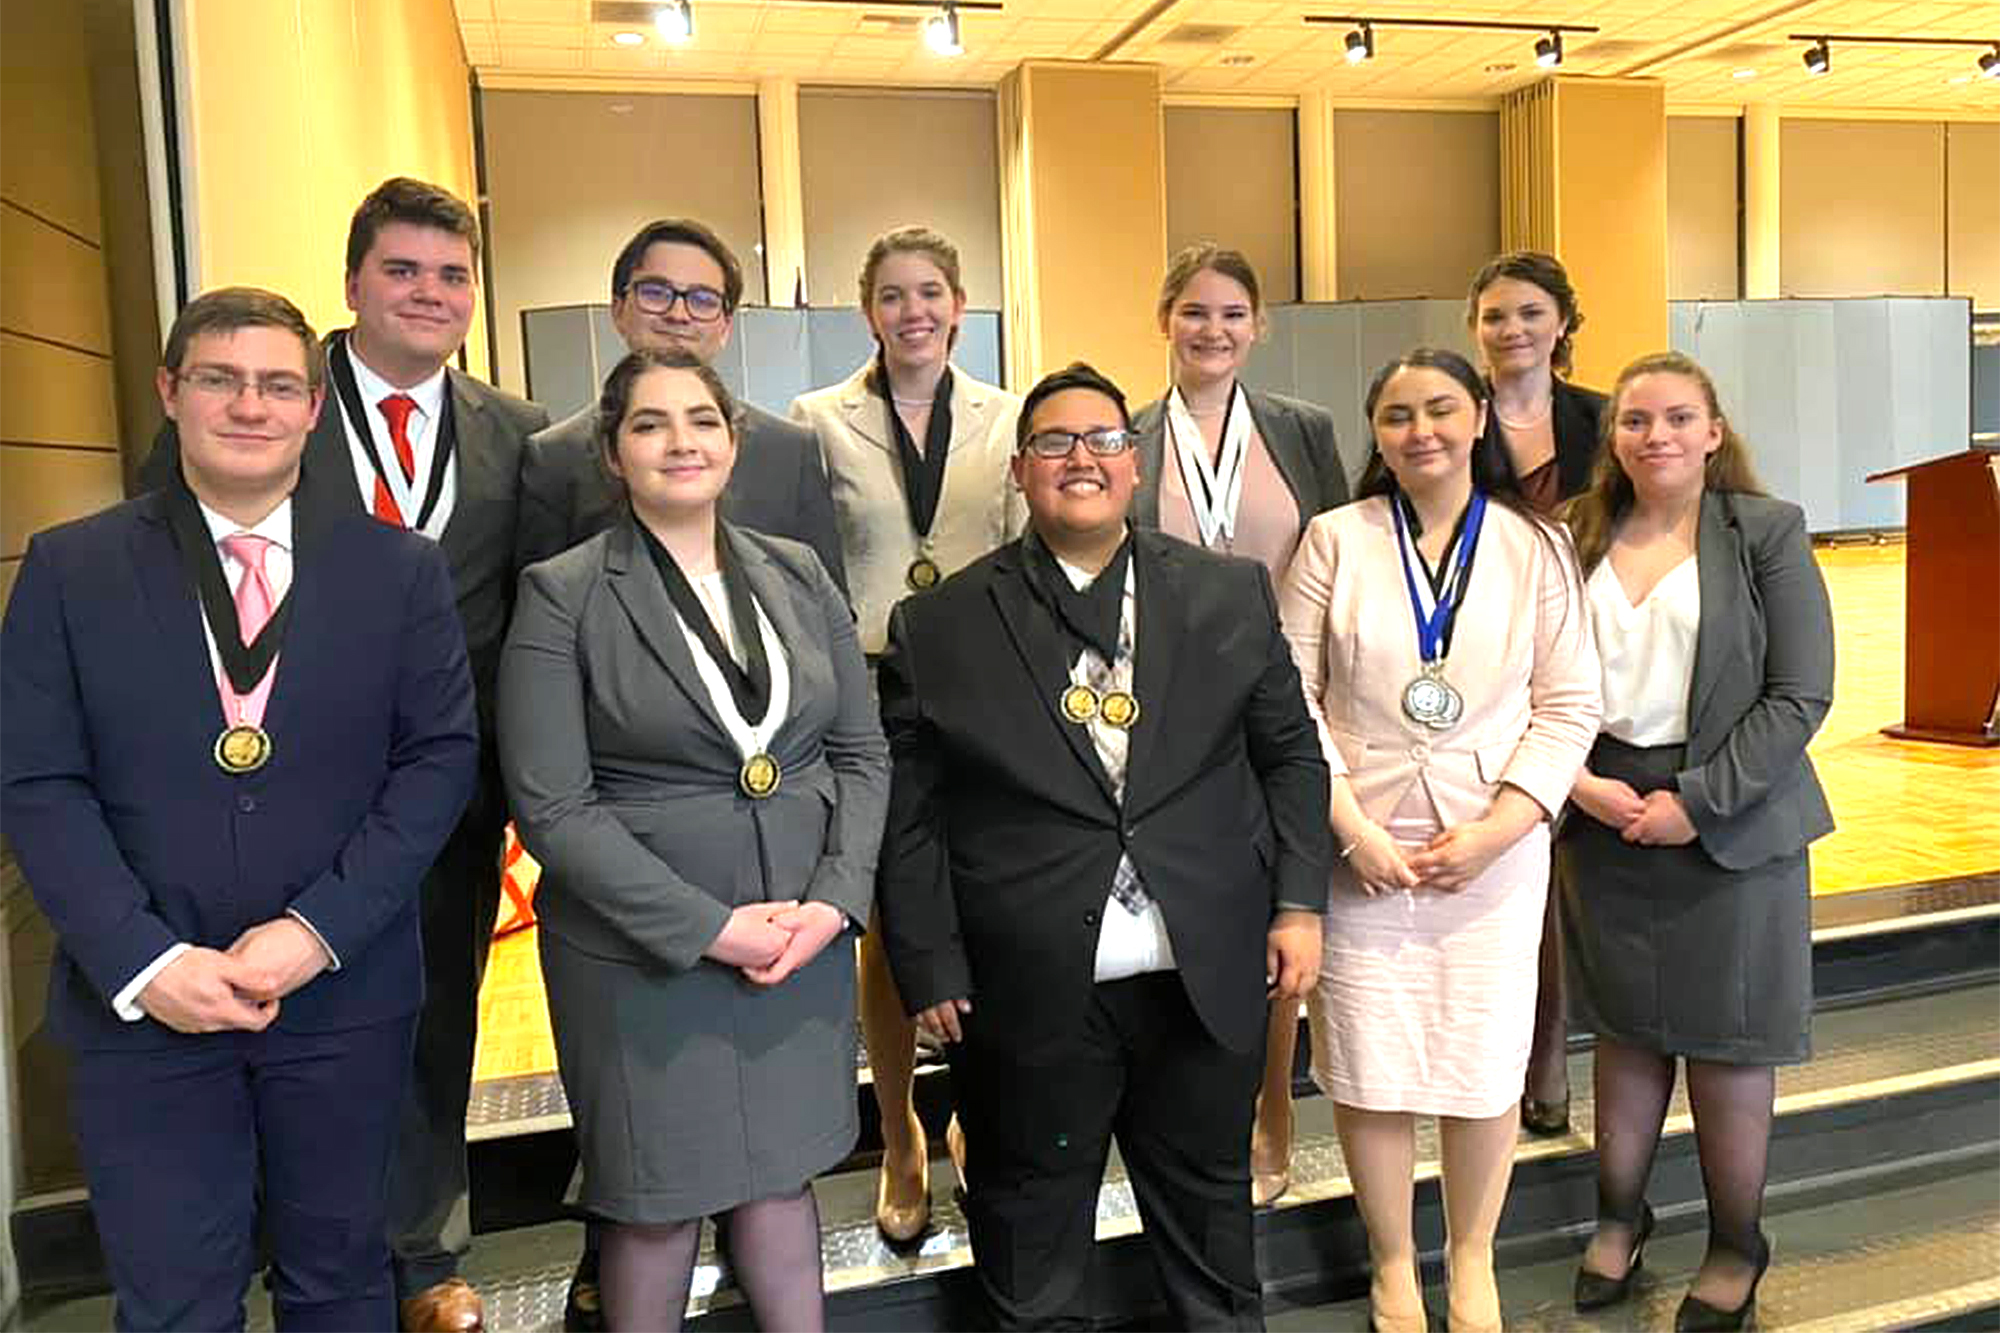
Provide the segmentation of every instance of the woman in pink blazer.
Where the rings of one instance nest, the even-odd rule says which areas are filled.
[[[1574,558],[1564,533],[1530,510],[1504,454],[1484,438],[1486,387],[1456,353],[1422,349],[1393,362],[1376,377],[1365,402],[1376,447],[1353,503],[1311,521],[1286,578],[1280,606],[1334,777],[1330,816],[1342,857],[1331,884],[1321,982],[1311,999],[1315,1079],[1333,1101],[1344,1155],[1370,1241],[1374,1325],[1389,1331],[1425,1328],[1412,1225],[1415,1115],[1437,1115],[1442,1143],[1452,1330],[1500,1328],[1491,1247],[1509,1177],[1536,995],[1536,967],[1549,866],[1549,828],[1594,741],[1600,713],[1598,667]]]

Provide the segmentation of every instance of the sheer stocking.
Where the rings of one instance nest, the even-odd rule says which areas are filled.
[[[1500,1306],[1493,1271],[1493,1245],[1510,1177],[1518,1131],[1518,1112],[1511,1106],[1503,1115],[1482,1119],[1440,1117],[1442,1184],[1447,1225],[1448,1270],[1452,1324],[1479,1328],[1499,1328]]]
[[[1689,1095],[1709,1213],[1709,1240],[1704,1258],[1691,1289],[1692,1295],[1718,1308],[1732,1309],[1744,1302],[1754,1282],[1763,1244],[1760,1227],[1775,1090],[1774,1068],[1690,1060],[1687,1067]]]
[[[682,1328],[700,1236],[700,1218],[684,1222],[657,1225],[606,1223],[599,1227],[601,1292],[607,1327],[617,1333],[675,1333]]]
[[[775,1333],[820,1333],[824,1328],[824,1314],[821,1241],[816,1199],[809,1185],[794,1194],[769,1197],[740,1205],[728,1213],[722,1223],[729,1233],[732,1264],[749,1301],[758,1327]]]
[[[1335,1103],[1336,1127],[1357,1206],[1367,1231],[1373,1273],[1370,1297],[1377,1326],[1384,1328],[1423,1328],[1422,1292],[1417,1267],[1413,1226],[1414,1118],[1408,1113],[1376,1112]]]
[[[1675,1079],[1674,1058],[1599,1036],[1594,1053],[1595,1146],[1598,1157],[1597,1190],[1597,1229],[1582,1263],[1589,1271],[1614,1279],[1625,1275],[1642,1210],[1646,1187]]]

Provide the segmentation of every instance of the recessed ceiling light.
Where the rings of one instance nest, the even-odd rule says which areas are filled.
[[[1247,53],[1230,53],[1222,56],[1219,62],[1221,65],[1234,67],[1247,66],[1254,63],[1254,55]]]
[[[1946,82],[1951,85],[1962,85],[1972,82],[1976,76],[1971,74],[1961,74],[1947,79]]]
[[[646,39],[642,32],[626,30],[615,32],[610,39],[616,45],[627,47],[633,47],[643,45]]]
[[[635,109],[632,103],[619,102],[610,104],[607,109],[611,114],[622,115],[629,114]]]
[[[1754,78],[1758,76],[1759,71],[1751,68],[1738,69],[1733,71],[1731,77],[1738,80]]]
[[[1484,72],[1490,74],[1502,74],[1514,71],[1518,66],[1513,62],[1496,62],[1487,64],[1483,68]]]

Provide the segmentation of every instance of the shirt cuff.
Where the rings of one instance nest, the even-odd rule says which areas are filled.
[[[128,1023],[143,1021],[148,1015],[137,1003],[138,997],[156,976],[181,955],[189,951],[190,946],[183,942],[177,942],[169,947],[138,973],[113,997],[112,1008],[118,1018]]]
[[[1291,911],[1302,912],[1317,916],[1324,916],[1325,908],[1323,904],[1318,905],[1284,901],[1280,900],[1275,907],[1275,912],[1284,912]]]
[[[304,927],[322,947],[329,961],[326,971],[339,971],[342,965],[337,954],[325,938],[309,920],[295,908],[286,908],[286,915]]]

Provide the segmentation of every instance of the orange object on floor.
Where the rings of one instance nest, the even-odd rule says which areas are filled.
[[[496,923],[494,938],[500,938],[534,926],[536,922],[533,900],[539,877],[539,866],[526,852],[517,835],[514,825],[510,821],[505,830],[502,868],[503,914]]]

